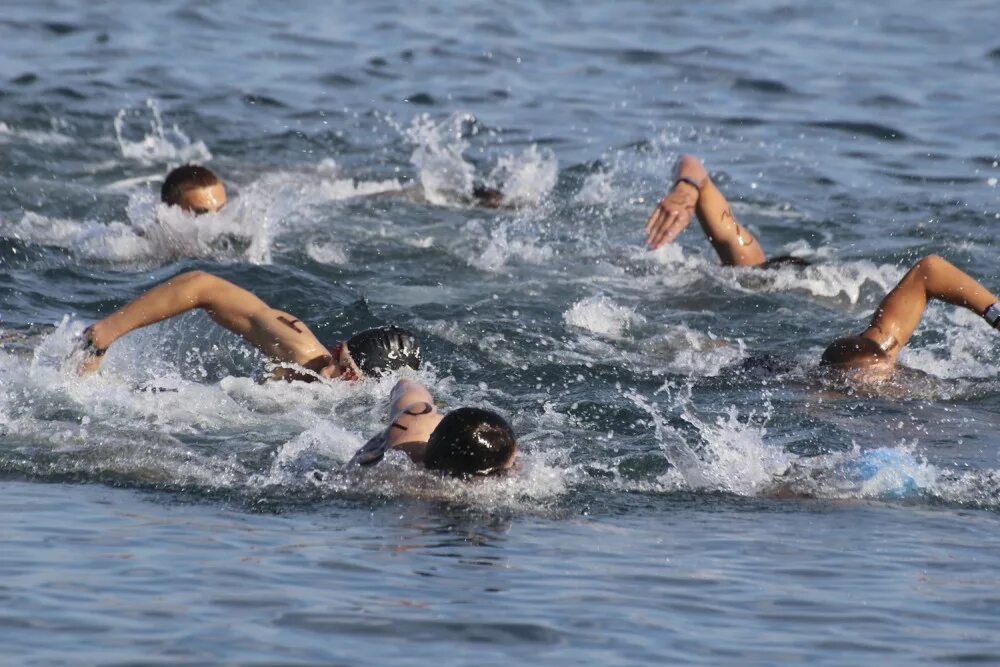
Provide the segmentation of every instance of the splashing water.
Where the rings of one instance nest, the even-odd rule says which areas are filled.
[[[476,117],[468,113],[456,113],[437,123],[427,113],[416,117],[403,133],[407,140],[416,145],[411,157],[411,164],[417,169],[417,179],[424,197],[430,203],[441,206],[461,206],[470,204],[476,179],[476,168],[464,155],[470,145],[468,138],[479,133]],[[512,206],[529,206],[538,204],[554,189],[558,176],[558,160],[552,151],[532,145],[520,153],[499,155],[495,166],[482,181],[501,190],[506,204]]]
[[[462,157],[469,144],[465,137],[470,127],[475,127],[475,117],[466,113],[457,113],[438,124],[429,115],[423,114],[413,120],[404,135],[417,146],[411,156],[411,162],[418,171],[418,181],[427,200],[433,204],[443,206],[450,205],[471,195],[473,189],[475,168]]]
[[[555,187],[558,175],[558,160],[551,150],[541,150],[533,144],[520,154],[501,156],[489,177],[490,182],[499,183],[505,200],[511,206],[538,205]]]
[[[568,324],[613,339],[619,339],[623,337],[630,327],[642,320],[633,310],[617,304],[606,296],[592,296],[579,301],[563,314],[563,319]]]
[[[4,122],[0,121],[0,143],[6,143],[22,139],[32,144],[43,146],[64,146],[75,143],[75,139],[56,130],[59,124],[55,118],[52,122],[53,129],[49,131],[19,129],[13,128]]]
[[[136,160],[145,165],[168,163],[203,162],[210,160],[212,156],[204,142],[199,140],[194,142],[175,124],[170,128],[165,127],[157,101],[149,97],[144,104],[151,117],[148,122],[148,131],[137,141],[131,140],[125,136],[132,133],[129,124],[130,117],[137,116],[141,117],[143,112],[137,112],[127,109],[120,110],[114,120],[115,134],[122,156],[126,158]]]

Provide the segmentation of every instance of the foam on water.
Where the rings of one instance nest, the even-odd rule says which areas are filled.
[[[720,338],[710,331],[706,332],[698,331],[684,325],[666,326],[664,331],[644,341],[643,350],[649,357],[661,361],[669,372],[692,377],[713,377],[718,375],[722,369],[733,366],[748,355],[742,341],[731,342]]]
[[[996,361],[1000,355],[1000,337],[981,317],[967,310],[941,304],[931,303],[927,309],[914,338],[901,355],[901,362],[940,378],[996,378],[1000,373]],[[938,340],[929,344],[923,341],[929,338]]]
[[[126,213],[130,222],[60,219],[28,211],[16,222],[0,221],[0,237],[65,250],[78,260],[127,265],[157,265],[181,258],[198,257],[224,261],[237,259],[260,264],[269,263],[271,258],[270,217],[254,198],[252,191],[221,211],[198,216],[156,202],[148,188],[131,193]]]
[[[31,144],[42,146],[63,146],[75,143],[74,138],[58,131],[60,124],[57,120],[52,119],[52,131],[17,129],[0,120],[0,143],[8,143],[23,140]]]
[[[856,444],[849,451],[813,456],[800,456],[768,442],[767,422],[773,417],[771,404],[765,400],[762,414],[753,409],[741,415],[741,409],[732,404],[713,420],[705,418],[693,407],[689,385],[678,388],[669,383],[662,389],[667,405],[661,406],[636,393],[628,392],[624,396],[650,416],[659,444],[672,467],[655,481],[657,490],[668,492],[681,490],[718,491],[748,496],[773,497],[802,497],[836,499],[916,500],[932,498],[954,503],[1000,508],[1000,476],[995,470],[959,471],[931,464],[917,453],[917,442],[905,442],[893,447],[881,445],[862,447]],[[669,410],[694,429],[696,440],[670,425],[663,410]]]
[[[475,167],[464,159],[463,154],[469,145],[465,137],[469,127],[474,127],[475,119],[470,113],[456,113],[439,123],[425,113],[413,119],[405,135],[416,147],[411,156],[411,162],[418,172],[418,181],[427,200],[433,204],[443,206],[452,205],[455,201],[464,199],[471,195],[474,183]]]
[[[558,161],[552,151],[547,149],[539,149],[535,144],[519,154],[501,156],[489,177],[490,182],[499,184],[506,203],[516,206],[537,205],[554,189],[558,175]]]
[[[491,229],[484,247],[467,259],[470,265],[480,270],[495,273],[500,271],[513,262],[534,265],[542,265],[553,257],[554,251],[550,246],[546,245],[536,236],[515,223],[503,222]],[[481,246],[480,239],[485,234],[485,226],[481,221],[473,220],[466,224],[463,231],[475,245]]]
[[[631,309],[620,305],[602,295],[581,299],[563,314],[563,319],[568,325],[576,327],[613,339],[621,339],[633,324],[641,322],[642,318]]]
[[[721,279],[734,287],[766,292],[805,291],[815,296],[833,299],[844,299],[850,304],[858,304],[867,285],[874,286],[878,300],[893,288],[903,275],[902,271],[891,265],[878,265],[866,260],[820,263],[802,268],[784,267],[774,270],[736,269],[718,272]]]
[[[212,155],[203,141],[193,141],[175,124],[168,128],[164,124],[158,102],[150,97],[145,103],[145,109],[120,109],[114,120],[115,136],[122,156],[128,159],[135,160],[145,165],[158,164],[179,164],[188,162],[203,163],[211,160]],[[143,125],[144,127],[134,128],[133,124]],[[130,138],[142,135],[137,139]]]
[[[875,304],[897,284],[904,274],[903,270],[888,264],[878,265],[867,260],[823,261],[801,268],[789,266],[766,270],[736,267],[720,267],[714,253],[705,252],[688,254],[676,243],[648,252],[635,248],[629,255],[632,261],[649,261],[664,267],[657,270],[663,284],[680,287],[708,280],[713,281],[732,289],[745,292],[779,292],[802,291],[817,297],[844,301],[851,305],[858,305],[867,294]],[[803,244],[790,245],[791,254],[798,256],[825,256],[830,253],[826,247],[813,251]]]
[[[620,198],[615,188],[611,171],[598,171],[587,176],[579,190],[574,196],[574,201],[580,204],[599,206],[603,206]]]
[[[459,112],[439,121],[426,114],[419,115],[411,121],[409,127],[401,131],[406,140],[415,145],[410,160],[417,172],[416,180],[426,201],[437,206],[467,206],[473,202],[473,190],[476,183],[476,166],[464,156],[470,146],[469,138],[479,133],[479,127],[473,114]],[[503,193],[505,204],[511,206],[536,206],[544,201],[555,186],[558,176],[558,160],[552,151],[533,144],[519,153],[505,153],[498,156],[492,169],[481,179],[484,184],[497,188]]]

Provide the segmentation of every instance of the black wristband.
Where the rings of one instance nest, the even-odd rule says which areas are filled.
[[[1000,302],[997,302],[988,307],[983,313],[983,316],[990,325],[995,328],[1000,329]]]
[[[701,187],[699,183],[693,179],[684,176],[680,176],[675,181],[675,186],[680,183],[685,183],[694,187],[700,194]]]

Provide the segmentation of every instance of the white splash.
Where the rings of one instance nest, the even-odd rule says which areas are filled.
[[[522,263],[536,265],[542,264],[550,260],[553,256],[552,248],[541,243],[537,238],[527,235],[515,238],[507,223],[502,223],[491,231],[488,243],[484,249],[470,260],[471,264],[481,270],[489,272],[497,272],[515,259]],[[482,227],[477,221],[473,221],[466,225],[465,230],[476,234]]]
[[[563,314],[563,319],[568,325],[580,328],[613,339],[621,339],[631,326],[643,320],[631,309],[620,305],[602,295],[585,298],[577,302]]]
[[[740,340],[735,344],[720,338],[710,332],[698,331],[683,325],[667,326],[665,332],[643,343],[643,349],[648,359],[658,360],[669,372],[696,377],[716,377],[722,369],[733,365],[746,356],[746,349]]]
[[[16,239],[27,243],[63,249],[79,260],[94,261],[126,265],[164,263],[178,258],[199,257],[221,260],[242,259],[249,262],[262,264],[270,262],[270,219],[265,210],[255,207],[252,197],[246,197],[218,212],[199,216],[158,203],[147,189],[131,194],[127,208],[130,224],[118,221],[107,222],[53,218],[29,211],[17,222],[0,221],[0,238]]]
[[[148,129],[139,140],[133,141],[125,136],[130,133],[129,121],[131,117],[145,115],[141,112],[136,113],[128,109],[120,110],[114,120],[115,134],[122,156],[126,158],[136,160],[146,165],[164,163],[206,162],[213,157],[203,141],[193,141],[175,124],[168,128],[164,125],[158,103],[154,99],[150,98],[144,103],[149,115]]]
[[[19,129],[13,128],[6,123],[0,121],[0,143],[7,143],[21,139],[25,140],[29,143],[41,146],[58,146],[67,145],[75,142],[74,138],[60,132],[56,131],[58,123],[54,120],[52,121],[53,129],[49,131]]]
[[[348,256],[341,244],[313,240],[308,242],[306,246],[306,254],[315,261],[321,264],[343,266],[348,263]]]
[[[901,363],[942,378],[990,378],[1000,376],[1000,369],[996,362],[1000,354],[1000,338],[981,317],[967,310],[939,303],[930,303],[914,337],[901,356]],[[938,342],[928,344],[923,341],[927,338],[939,338]]]
[[[555,187],[558,175],[558,161],[554,153],[547,149],[540,150],[536,145],[532,145],[520,154],[501,156],[489,176],[489,182],[499,183],[506,203],[513,206],[538,205]]]
[[[438,124],[429,115],[423,114],[413,119],[405,135],[416,147],[411,157],[411,162],[417,170],[417,179],[427,200],[432,204],[446,206],[465,199],[473,192],[475,167],[464,159],[463,154],[470,144],[464,137],[464,127],[476,120],[471,114],[457,113]]]
[[[580,204],[601,206],[617,200],[621,196],[616,191],[613,181],[613,174],[609,171],[598,171],[587,176],[579,191],[574,196],[574,201]]]

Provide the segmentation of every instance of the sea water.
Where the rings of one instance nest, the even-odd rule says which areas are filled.
[[[832,337],[862,330],[880,298],[923,254],[939,253],[998,291],[994,229],[1000,216],[999,9],[986,2],[880,4],[507,2],[210,4],[174,1],[125,7],[57,2],[7,3],[0,17],[0,415],[0,637],[11,664],[510,664],[900,664],[998,661],[1000,338],[973,314],[934,303],[902,358],[907,369],[879,387],[846,386],[816,374],[817,356]],[[522,449],[515,474],[470,485],[429,476],[394,454],[372,470],[347,470],[344,462],[382,425],[393,379],[314,385],[262,382],[261,357],[196,313],[133,333],[112,346],[99,376],[78,378],[67,359],[82,328],[168,277],[193,268],[218,273],[301,318],[326,342],[390,321],[418,333],[428,362],[412,376],[430,385],[445,406],[484,405],[510,415]],[[695,224],[673,245],[651,253],[642,247],[642,226],[683,152],[698,154],[770,255],[794,253],[812,265],[766,272],[721,267]],[[231,204],[196,220],[157,203],[165,171],[188,160],[208,165],[226,179]],[[499,188],[513,207],[493,211],[468,205],[474,184]],[[767,354],[777,365],[742,365]]]

